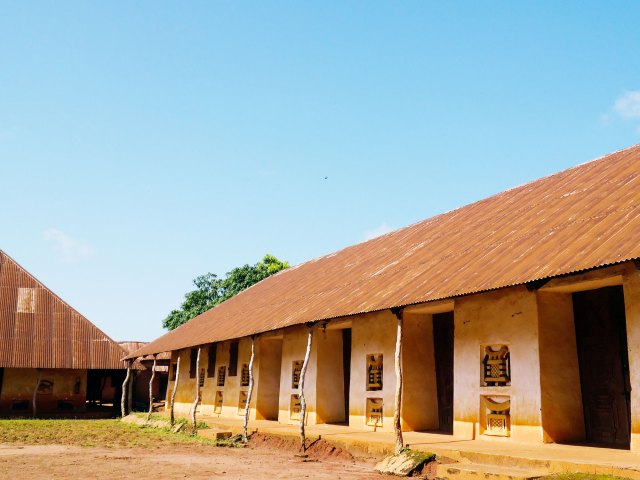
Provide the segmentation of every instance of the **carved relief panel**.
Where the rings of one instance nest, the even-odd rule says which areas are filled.
[[[481,348],[481,386],[485,387],[490,386],[507,386],[511,385],[510,353],[508,345],[483,345]]]
[[[369,354],[367,357],[367,386],[366,391],[379,391],[383,389],[383,354]]]
[[[292,364],[292,389],[298,389],[299,387],[300,376],[303,363],[302,359],[297,361],[293,361]]]
[[[215,394],[214,413],[218,414],[222,414],[223,398],[223,392],[219,390]]]
[[[250,382],[249,365],[245,363],[242,365],[241,376],[241,381],[240,385],[243,387],[248,387]]]
[[[487,435],[508,437],[510,434],[510,397],[506,396],[481,396],[481,413],[484,418],[483,426],[484,428],[483,434]]]
[[[291,395],[290,404],[290,419],[293,420],[298,420],[300,419],[301,409],[300,399],[298,394],[293,394]]]
[[[366,424],[370,426],[381,427],[383,423],[383,398],[366,398]]]
[[[238,408],[237,413],[239,415],[244,415],[244,412],[248,396],[247,391],[241,390],[239,394]]]
[[[218,368],[217,385],[218,387],[222,387],[225,385],[226,373],[226,366],[221,366]]]

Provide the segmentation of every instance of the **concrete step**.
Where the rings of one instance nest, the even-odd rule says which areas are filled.
[[[213,428],[209,428],[205,429],[199,429],[196,434],[201,437],[216,441],[226,439],[232,437],[232,432],[229,430],[225,430]]]
[[[437,467],[437,478],[448,480],[535,480],[549,474],[549,471],[538,469],[527,469],[497,465],[491,465],[471,463],[450,463],[448,464],[439,464]]]

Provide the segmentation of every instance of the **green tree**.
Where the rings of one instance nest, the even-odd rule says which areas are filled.
[[[261,261],[252,266],[247,264],[235,268],[226,274],[224,279],[218,278],[214,273],[208,273],[197,277],[192,281],[196,289],[185,294],[185,299],[179,309],[172,310],[162,323],[165,329],[172,330],[185,323],[196,316],[212,308],[258,282],[280,271],[289,267],[288,262],[279,260],[271,254],[266,254]]]

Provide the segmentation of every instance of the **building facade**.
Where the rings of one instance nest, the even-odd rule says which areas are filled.
[[[187,415],[200,389],[199,413],[231,418],[243,414],[247,395],[251,343],[255,342],[254,387],[249,417],[296,424],[300,420],[299,376],[310,330],[312,338],[305,388],[308,424],[339,423],[366,430],[393,431],[396,337],[399,317],[403,326],[401,363],[403,368],[401,417],[403,430],[440,432],[458,439],[487,438],[497,442],[564,443],[581,442],[640,451],[640,157],[638,145],[293,268],[269,278],[135,352],[131,358],[161,351],[172,351],[168,392],[177,387],[174,409]]]
[[[122,359],[127,353],[89,321],[42,284],[0,249],[0,415],[31,415],[35,413],[46,415],[79,413],[104,402],[105,390],[111,383],[116,388],[108,401],[113,403],[113,396],[119,399],[126,366]]]

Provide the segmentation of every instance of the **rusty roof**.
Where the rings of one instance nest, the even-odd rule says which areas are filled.
[[[510,286],[628,260],[640,257],[640,144],[493,196],[288,269],[264,280],[143,347],[132,356],[167,351],[269,331],[293,325],[420,303]]]
[[[83,316],[52,292],[0,249],[0,367],[11,368],[57,368],[80,369],[118,369],[127,368],[121,359],[128,353]]]
[[[128,355],[140,349],[148,344],[150,342],[132,341],[121,341],[117,342],[119,346],[125,350]],[[156,355],[156,360],[170,360],[171,356],[171,352],[161,352]],[[144,358],[145,359],[153,360],[152,356],[150,355]]]

